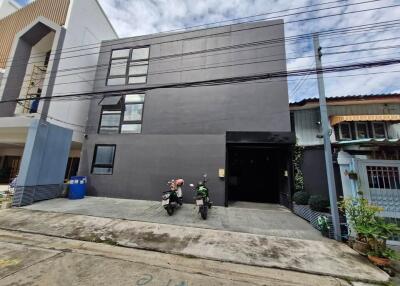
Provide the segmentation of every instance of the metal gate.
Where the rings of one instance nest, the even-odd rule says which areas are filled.
[[[359,178],[360,190],[364,192],[365,198],[368,199],[371,204],[382,207],[384,210],[381,214],[381,216],[389,218],[400,218],[400,161],[382,160],[368,160],[356,159],[356,165],[358,170]]]

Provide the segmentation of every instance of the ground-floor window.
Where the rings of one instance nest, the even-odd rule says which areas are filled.
[[[116,146],[114,145],[95,145],[94,155],[92,163],[92,174],[103,174],[110,175],[113,173],[113,169],[115,153]]]

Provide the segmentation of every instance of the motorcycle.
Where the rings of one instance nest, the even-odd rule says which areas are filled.
[[[169,181],[168,182],[169,190],[163,192],[162,199],[162,205],[170,216],[173,215],[175,209],[178,205],[181,206],[183,202],[183,198],[182,187],[184,184],[184,180],[182,179],[174,179]]]
[[[210,200],[209,195],[209,191],[205,184],[206,184],[207,180],[207,174],[203,174],[203,180],[198,183],[195,189],[196,194],[195,198],[196,204],[197,205],[199,210],[198,211],[203,219],[206,220],[207,218],[208,213],[208,209],[211,209],[212,205],[212,203]],[[194,188],[194,184],[190,184],[190,187]]]

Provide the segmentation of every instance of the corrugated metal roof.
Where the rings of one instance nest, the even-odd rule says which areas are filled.
[[[331,96],[327,97],[327,101],[334,101],[347,100],[351,100],[353,99],[358,100],[376,98],[382,98],[399,96],[400,98],[400,93],[386,93],[382,94],[371,94],[357,95]],[[290,102],[290,105],[303,105],[310,102],[315,102],[319,100],[319,98],[317,97],[310,97],[308,98],[304,98],[298,101]]]

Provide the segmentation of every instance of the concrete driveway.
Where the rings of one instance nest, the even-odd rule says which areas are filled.
[[[280,205],[262,204],[237,203],[230,207],[213,207],[209,212],[209,216],[207,220],[203,221],[197,212],[197,208],[192,204],[185,204],[175,212],[173,216],[168,216],[160,202],[119,199],[96,197],[86,197],[85,199],[79,200],[57,199],[36,203],[30,206],[24,207],[25,209],[86,215],[100,217],[115,218],[147,222],[185,226],[210,229],[240,232],[263,235],[293,238],[312,240],[326,240],[309,223],[293,214],[290,210]]]

